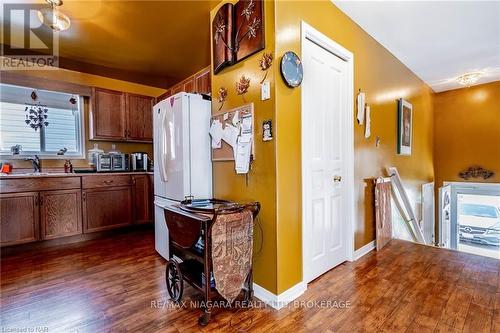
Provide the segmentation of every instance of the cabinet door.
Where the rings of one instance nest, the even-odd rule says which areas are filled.
[[[183,83],[183,91],[189,93],[194,93],[196,90],[195,81],[193,77],[191,77]]]
[[[41,239],[50,239],[79,234],[83,233],[82,232],[81,205],[81,189],[67,190],[46,191],[40,193],[40,207]]]
[[[153,99],[152,97],[133,94],[127,94],[127,140],[129,141],[152,142],[152,137],[153,133],[152,126],[152,117]]]
[[[92,108],[91,112],[92,116],[90,120],[91,124],[91,139],[115,140],[120,141],[125,140],[126,136],[125,100],[125,94],[121,92],[98,88],[93,88],[91,97],[92,101]]]
[[[210,94],[211,92],[211,85],[210,68],[208,68],[208,69],[196,75],[195,79],[196,85],[196,91],[197,93],[206,94]]]
[[[134,211],[134,223],[147,223],[152,222],[152,218],[151,205],[152,200],[149,177],[148,175],[132,175],[133,189]]]
[[[39,208],[38,203],[39,197],[38,192],[28,192],[24,193],[0,194],[0,220],[1,246],[25,243],[35,241],[39,239]]]
[[[183,84],[179,84],[171,88],[171,95],[174,95],[178,93],[183,91]]]
[[[83,201],[84,233],[88,233],[98,231],[110,229],[131,224],[132,222],[132,190],[130,186],[125,187],[119,187],[103,188],[87,189],[83,191]]]
[[[157,103],[167,98],[171,95],[171,92],[169,88],[166,92],[161,95],[157,97],[156,102]]]

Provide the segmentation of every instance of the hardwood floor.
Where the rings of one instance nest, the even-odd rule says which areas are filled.
[[[38,327],[40,332],[176,332],[218,331],[287,332],[500,332],[500,260],[422,246],[402,241],[393,241],[379,253],[373,252],[354,263],[344,263],[311,283],[305,293],[295,303],[278,312],[270,308],[258,308],[258,301],[249,309],[219,309],[214,311],[211,323],[203,328],[197,325],[199,309],[187,307],[175,308],[168,302],[164,278],[164,261],[154,251],[154,238],[150,230],[49,249],[35,250],[3,257],[1,261],[1,330]],[[197,294],[189,286],[184,293],[184,300],[197,300]]]

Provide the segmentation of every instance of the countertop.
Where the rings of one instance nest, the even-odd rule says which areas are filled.
[[[0,173],[0,179],[11,179],[32,178],[55,177],[71,177],[94,176],[103,176],[124,175],[145,175],[143,174],[153,175],[153,172],[138,171],[136,172],[128,171],[130,172],[101,172],[79,173],[74,173],[52,172],[45,172],[41,171],[43,172],[37,174],[33,173],[17,173],[8,174]]]

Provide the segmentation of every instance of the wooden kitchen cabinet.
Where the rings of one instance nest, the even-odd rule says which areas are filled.
[[[126,112],[126,98],[125,93],[106,89],[96,88],[92,88],[92,93],[91,98],[92,104],[90,122],[91,126],[90,139],[122,141],[126,140],[127,129]]]
[[[208,68],[208,69],[202,72],[198,73],[195,77],[196,92],[202,94],[210,94],[211,92],[211,85],[210,68]]]
[[[97,88],[93,88],[91,98],[90,139],[95,140],[121,141],[138,142],[152,142],[152,109],[154,101],[154,97],[127,93],[105,89]]]
[[[66,190],[48,191],[40,192],[40,198],[39,202],[40,206],[41,239],[50,239],[74,235],[82,233],[81,202],[81,189],[74,189],[72,190]]]
[[[179,84],[171,88],[170,92],[171,94],[171,96],[183,91],[183,84]]]
[[[133,175],[132,178],[133,189],[134,211],[134,222],[139,224],[144,223],[149,223],[153,221],[152,204],[153,198],[151,195],[151,187],[149,175]]]
[[[25,192],[23,193],[18,193],[0,194],[0,220],[1,246],[20,244],[35,241],[39,239],[39,196],[38,192]]]
[[[147,96],[132,94],[126,94],[127,116],[127,141],[152,142],[153,138],[152,111],[154,98]]]
[[[189,93],[193,93],[196,91],[196,87],[194,78],[189,78],[188,80],[184,81],[183,85],[183,89],[182,91]]]
[[[83,190],[83,220],[84,218],[83,229],[84,233],[87,233],[115,228],[132,224],[133,216],[132,187],[128,186],[120,187],[104,187],[87,189]]]

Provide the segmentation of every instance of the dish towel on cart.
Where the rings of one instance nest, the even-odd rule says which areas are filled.
[[[252,266],[253,236],[253,214],[247,209],[236,213],[218,215],[212,227],[212,257],[213,273],[217,290],[228,302],[232,302],[240,293]]]

